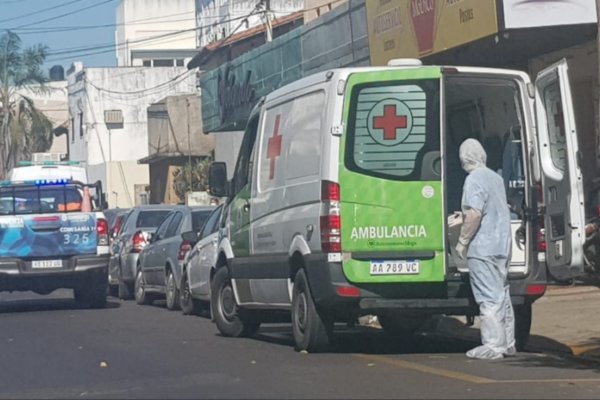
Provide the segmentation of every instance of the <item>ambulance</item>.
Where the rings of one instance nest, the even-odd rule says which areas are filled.
[[[466,176],[459,162],[458,147],[467,138],[479,139],[487,153],[487,166],[503,177],[512,221],[513,245],[509,276],[511,298],[515,308],[517,345],[522,348],[530,334],[532,303],[544,294],[548,282],[568,280],[583,273],[584,201],[575,123],[566,60],[561,61],[540,72],[533,83],[526,73],[514,70],[449,66],[424,66],[417,60],[392,60],[387,67],[342,68],[318,73],[282,87],[259,101],[249,118],[232,179],[228,182],[225,163],[214,163],[208,172],[212,195],[227,196],[218,242],[218,257],[212,273],[211,290],[212,317],[223,336],[252,336],[262,323],[291,319],[296,350],[327,351],[337,322],[351,322],[361,315],[376,315],[384,331],[401,338],[415,332],[436,315],[465,315],[470,322],[479,311],[471,293],[467,264],[456,256],[455,249],[460,226],[449,227],[451,216],[460,209],[463,184]]]

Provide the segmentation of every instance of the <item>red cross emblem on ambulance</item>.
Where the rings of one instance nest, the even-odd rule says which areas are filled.
[[[409,108],[402,101],[395,99],[385,99],[374,105],[367,118],[367,124],[369,135],[378,143],[385,146],[392,146],[403,142],[409,134],[412,126],[412,116]]]
[[[267,153],[266,158],[270,161],[269,170],[269,180],[272,180],[274,178],[275,168],[275,164],[276,158],[281,155],[282,141],[282,137],[279,133],[281,115],[279,113],[275,119],[274,127],[272,136],[268,139],[267,148]]]

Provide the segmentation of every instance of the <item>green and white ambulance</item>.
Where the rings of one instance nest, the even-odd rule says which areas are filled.
[[[522,346],[529,336],[532,303],[544,293],[548,280],[565,280],[582,273],[584,230],[583,191],[567,66],[565,60],[541,72],[534,83],[521,71],[468,67],[422,66],[418,60],[394,60],[386,67],[344,68],[319,73],[282,87],[259,101],[249,119],[232,180],[228,181],[224,163],[214,163],[209,173],[212,195],[228,197],[221,224],[217,262],[212,275],[212,315],[221,333],[227,336],[252,335],[262,323],[291,318],[297,350],[326,351],[336,322],[353,322],[360,315],[376,314],[384,330],[400,336],[416,331],[426,320],[438,314],[475,316],[479,311],[470,291],[467,265],[455,256],[454,249],[460,227],[449,227],[447,218],[459,210],[465,173],[461,168],[457,150],[465,138],[478,138],[488,153],[488,166],[504,178],[514,234],[510,271],[511,293],[516,312],[518,345]]]

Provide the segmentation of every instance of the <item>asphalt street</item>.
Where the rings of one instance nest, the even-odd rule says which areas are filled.
[[[290,325],[265,325],[254,338],[236,339],[221,337],[208,317],[184,316],[179,312],[169,312],[160,301],[150,307],[110,298],[107,309],[89,310],[74,303],[70,291],[63,290],[44,297],[29,293],[0,293],[0,398],[320,398],[545,398],[600,398],[600,364],[540,353],[521,353],[517,357],[496,361],[476,361],[467,359],[463,354],[473,343],[431,335],[416,336],[408,342],[400,343],[379,330],[360,326],[351,328],[340,326],[331,352],[326,354],[297,353],[293,349]]]

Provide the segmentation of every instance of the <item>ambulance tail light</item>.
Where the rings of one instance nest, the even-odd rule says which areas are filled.
[[[327,181],[322,181],[321,192],[322,208],[320,220],[321,244],[322,251],[328,253],[341,253],[341,227],[340,204],[340,188],[338,183]]]
[[[543,216],[540,220],[539,225],[540,225],[538,230],[537,237],[537,243],[538,251],[541,252],[546,252],[547,248],[547,246],[545,234],[545,230],[543,220]]]
[[[545,234],[544,215],[540,212],[538,215],[538,220],[537,243],[537,248],[539,252],[546,252],[547,246]],[[543,189],[541,184],[536,184],[535,187],[537,204],[538,210],[543,209],[544,200],[543,195]]]

